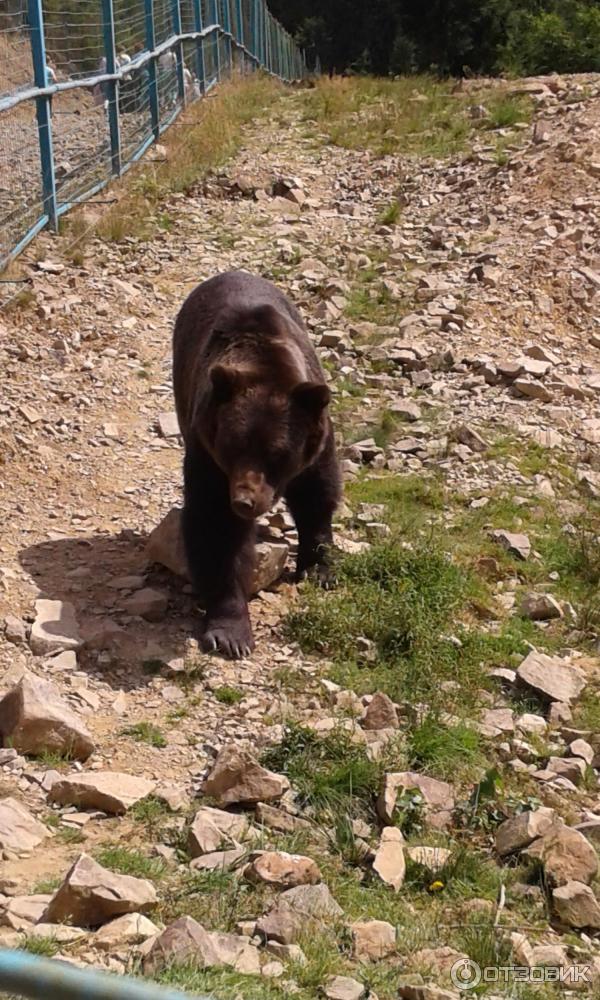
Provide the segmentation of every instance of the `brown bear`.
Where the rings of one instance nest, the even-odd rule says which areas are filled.
[[[186,299],[176,319],[173,343],[173,381],[177,413],[185,445],[183,535],[191,577],[206,609],[203,648],[237,658],[248,654],[254,646],[248,611],[249,586],[254,565],[255,519],[268,511],[280,497],[284,497],[297,525],[298,535],[297,579],[312,570],[325,586],[328,581],[328,550],[332,541],[332,517],[340,497],[340,475],[328,407],[330,392],[298,311],[276,287],[264,279],[242,271],[230,271],[203,282]]]

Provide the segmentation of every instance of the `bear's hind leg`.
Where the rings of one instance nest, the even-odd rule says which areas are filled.
[[[206,614],[202,645],[207,652],[217,651],[234,659],[248,655],[254,647],[248,609],[249,584],[254,563],[254,524],[237,518],[231,510],[226,479],[207,454],[200,450],[187,448],[184,464],[185,498],[183,516],[183,536],[188,564],[192,580],[205,606]]]

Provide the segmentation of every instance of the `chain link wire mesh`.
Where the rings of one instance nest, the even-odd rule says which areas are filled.
[[[265,0],[0,0],[0,268],[48,222],[55,225],[58,216],[128,168],[174,119],[186,105],[206,94],[219,79],[261,67],[288,82],[304,74],[304,62],[290,37],[268,11]],[[114,76],[107,71],[112,63]]]

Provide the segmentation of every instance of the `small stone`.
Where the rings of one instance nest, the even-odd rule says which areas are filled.
[[[555,823],[543,836],[528,847],[527,852],[528,857],[536,858],[542,863],[546,879],[551,885],[559,886],[571,881],[589,884],[598,872],[598,857],[593,846],[582,833],[561,823]]]
[[[147,880],[113,873],[104,868],[87,855],[81,854],[67,873],[63,882],[50,901],[43,915],[43,921],[50,923],[72,922],[79,926],[98,926],[117,916],[127,913],[145,913],[157,903],[155,887]]]
[[[380,920],[368,920],[353,923],[350,927],[352,935],[354,957],[359,961],[376,961],[394,954],[396,950],[396,928],[388,922]]]
[[[98,771],[70,775],[62,777],[52,785],[49,797],[51,801],[64,805],[75,805],[80,808],[98,809],[110,814],[118,815],[124,813],[134,804],[152,794],[155,788],[155,783],[147,779],[120,772]]]
[[[416,846],[408,848],[407,852],[409,857],[413,862],[422,866],[434,873],[442,869],[448,862],[452,854],[451,850],[443,847],[427,846]]]
[[[312,886],[308,885],[300,886],[284,891],[277,899],[269,911],[256,922],[256,933],[268,940],[273,940],[283,944],[294,944],[300,936],[307,931],[312,920],[333,922],[343,916],[343,912],[324,883]]]
[[[158,421],[159,430],[162,437],[167,438],[175,437],[179,436],[181,432],[179,426],[177,414],[174,412],[159,414]]]
[[[567,703],[577,698],[585,686],[586,678],[582,671],[576,666],[567,664],[557,657],[552,657],[542,653],[530,652],[517,669],[517,679],[543,697],[552,701]]]
[[[27,630],[24,622],[20,619],[13,615],[7,615],[4,620],[4,634],[7,641],[17,645],[22,645],[26,643],[27,639]]]
[[[426,818],[429,824],[437,828],[443,828],[449,824],[455,803],[453,789],[448,783],[414,772],[392,772],[385,775],[383,787],[377,802],[377,809],[380,817],[386,824],[391,824],[399,792],[403,790],[409,791],[414,789],[422,795],[425,807]]]
[[[209,807],[202,807],[196,813],[188,834],[188,848],[192,858],[217,851],[224,846],[236,846],[247,837],[250,825],[249,821],[245,816]]]
[[[47,655],[52,653],[78,649],[82,646],[82,640],[80,635],[74,607],[71,603],[44,599],[40,599],[35,602],[36,616],[30,632],[29,644],[34,655]]]
[[[262,853],[245,868],[244,877],[251,882],[261,882],[274,886],[286,889],[305,884],[313,885],[321,881],[321,874],[317,865],[311,858],[282,851],[267,851]]]
[[[0,849],[19,852],[26,851],[31,851],[38,847],[48,835],[48,829],[34,817],[22,804],[12,797],[0,798]]]
[[[570,881],[552,890],[552,903],[554,912],[560,921],[570,927],[578,929],[587,928],[594,930],[600,929],[600,906],[591,888],[582,882]]]
[[[526,811],[503,822],[496,831],[496,850],[501,857],[519,851],[550,830],[556,819],[556,815],[553,809],[545,807],[541,807],[534,811]]]
[[[278,800],[290,786],[287,778],[269,771],[256,762],[248,753],[232,745],[228,745],[220,751],[210,773],[203,783],[201,789],[203,794],[214,798],[218,806],[238,804],[252,805],[261,802],[269,802]]]
[[[364,716],[361,722],[363,728],[367,730],[398,729],[399,725],[397,710],[389,697],[384,692],[376,692],[369,703]]]
[[[159,933],[159,929],[155,924],[142,914],[138,913],[128,913],[109,922],[96,932],[93,941],[93,947],[108,951],[138,944]]]
[[[123,602],[123,606],[127,613],[141,617],[152,622],[157,622],[162,620],[166,613],[168,605],[168,593],[147,587],[133,593]]]
[[[375,854],[373,862],[373,869],[385,883],[391,886],[397,892],[403,884],[406,872],[406,864],[404,854],[404,839],[400,830],[395,827],[387,827],[382,830],[380,844]]]
[[[531,544],[529,539],[526,535],[522,534],[508,532],[504,530],[496,530],[491,533],[493,538],[511,554],[523,560],[527,560],[531,552]]]
[[[368,991],[363,984],[349,977],[343,976],[330,976],[323,988],[324,995],[330,1000],[359,1000],[366,995]]]
[[[421,419],[421,409],[415,401],[408,400],[399,400],[391,405],[390,410],[399,420],[403,420],[409,422],[415,422]]]
[[[551,596],[546,594],[530,592],[524,595],[521,604],[521,615],[524,617],[534,621],[546,621],[563,617],[563,613],[561,608],[557,601]]]
[[[260,974],[260,959],[258,949],[244,938],[238,935],[207,931],[203,926],[189,916],[184,916],[172,923],[156,938],[144,959],[144,973],[154,975],[162,969],[171,965],[192,962],[200,969],[221,968],[230,968],[239,973],[251,975]]]
[[[454,434],[457,441],[466,446],[473,452],[484,453],[489,447],[488,442],[473,428],[466,424],[461,424],[455,429]]]
[[[85,760],[93,753],[95,748],[92,738],[85,725],[63,700],[53,684],[26,671],[17,685],[10,690],[0,702],[0,740],[21,753],[37,755],[47,752],[56,753],[76,759]]]
[[[585,739],[575,739],[569,746],[569,752],[575,757],[583,759],[587,765],[591,767],[593,764],[595,753],[591,745]]]

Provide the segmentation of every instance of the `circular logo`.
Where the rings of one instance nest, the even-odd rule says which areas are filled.
[[[477,987],[481,981],[482,977],[480,966],[476,963],[469,959],[465,958],[456,961],[450,970],[450,974],[453,985],[460,990],[464,991],[473,989]]]

